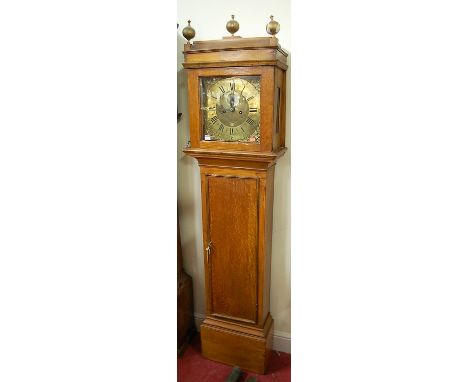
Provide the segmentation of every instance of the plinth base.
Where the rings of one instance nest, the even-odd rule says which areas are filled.
[[[243,325],[234,324],[230,322],[218,319],[210,318],[206,318],[201,325],[201,335],[202,355],[211,360],[224,363],[232,366],[236,365],[245,370],[261,374],[265,374],[268,364],[272,347],[273,329],[273,320],[269,314],[262,329]]]

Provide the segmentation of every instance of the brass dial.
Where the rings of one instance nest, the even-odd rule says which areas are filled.
[[[202,99],[203,131],[202,140],[208,141],[213,140],[235,142],[243,142],[260,143],[260,76],[240,76],[238,77],[204,77],[201,82]]]

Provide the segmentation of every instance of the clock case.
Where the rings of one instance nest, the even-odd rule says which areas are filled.
[[[235,38],[207,41],[198,41],[184,46],[184,67],[187,71],[190,127],[190,146],[183,151],[199,161],[201,179],[203,238],[204,250],[206,317],[201,326],[202,355],[208,358],[262,374],[266,372],[271,351],[274,321],[270,313],[270,275],[275,163],[285,153],[285,122],[287,54],[282,50],[276,37]],[[200,86],[200,77],[228,77],[260,75],[261,87],[260,143],[205,141],[201,139],[203,134]]]
[[[185,44],[184,49],[185,61],[183,65],[187,69],[188,79],[191,149],[204,149],[267,152],[275,151],[285,146],[285,100],[284,91],[287,54],[282,50],[276,37],[266,37],[264,38],[238,38],[209,41],[196,41],[191,45]],[[260,76],[260,106],[260,144],[240,142],[202,141],[203,133],[201,103],[199,85],[201,77],[233,77],[235,76]]]

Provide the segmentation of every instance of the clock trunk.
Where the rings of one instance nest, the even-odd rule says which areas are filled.
[[[203,199],[202,214],[204,229],[204,243],[205,253],[205,292],[207,304],[207,317],[201,327],[202,352],[206,357],[230,364],[235,364],[260,374],[265,372],[270,350],[273,321],[269,313],[272,219],[273,199],[274,164],[269,157],[254,163],[245,160],[235,159],[228,160],[230,165],[225,166],[215,158],[199,158]],[[259,358],[253,363],[244,359],[252,350]]]

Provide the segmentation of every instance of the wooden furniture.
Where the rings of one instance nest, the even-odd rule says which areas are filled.
[[[202,354],[207,358],[259,373],[266,373],[272,344],[273,320],[270,314],[270,270],[272,246],[272,228],[275,164],[285,151],[285,94],[287,55],[281,48],[276,37],[246,38],[233,37],[210,41],[197,41],[184,45],[184,66],[187,71],[191,146],[183,151],[198,160],[201,177],[206,309],[206,317],[201,326]]]
[[[181,245],[180,238],[179,224],[177,221],[177,341],[178,355],[180,356],[183,352],[191,337],[195,329],[194,323],[193,306],[193,284],[192,279],[183,269]]]

